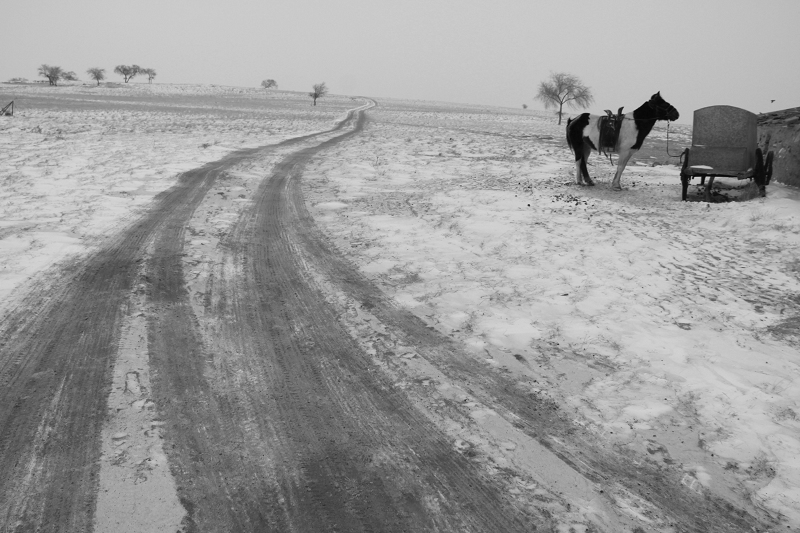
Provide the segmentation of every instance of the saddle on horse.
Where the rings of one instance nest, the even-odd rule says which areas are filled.
[[[598,151],[608,156],[610,152],[617,152],[617,144],[622,124],[624,119],[623,107],[620,108],[615,116],[610,110],[605,110],[606,116],[602,116],[598,119],[599,141]]]

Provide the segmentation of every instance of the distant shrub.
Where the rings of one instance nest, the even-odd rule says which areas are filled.
[[[313,85],[313,91],[308,94],[313,100],[313,105],[316,106],[317,99],[326,96],[328,92],[328,88],[324,82],[317,84]]]
[[[124,82],[128,83],[130,79],[131,79],[141,72],[142,68],[137,65],[119,65],[115,67],[114,72],[122,76],[123,76]]]
[[[58,66],[51,66],[46,64],[42,64],[39,68],[38,73],[39,75],[44,77],[48,79],[49,84],[53,86],[57,86],[57,82],[63,77],[64,73],[63,69]]]
[[[99,87],[100,82],[105,79],[105,69],[94,67],[96,68],[91,68],[86,71],[87,74],[89,74],[90,78],[96,80]]]
[[[157,73],[156,73],[155,69],[149,68],[141,68],[139,72],[143,74],[148,76],[148,82],[152,84],[152,80],[156,77]]]

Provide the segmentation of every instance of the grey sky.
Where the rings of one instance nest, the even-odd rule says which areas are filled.
[[[0,81],[15,77],[35,78],[38,65],[45,63],[75,71],[85,81],[87,67],[105,67],[112,81],[120,78],[112,73],[115,64],[136,64],[158,70],[157,82],[198,83],[256,86],[265,78],[277,79],[281,89],[308,91],[313,83],[326,81],[332,93],[449,101],[493,105],[543,107],[533,100],[539,82],[551,71],[566,71],[577,75],[593,89],[596,99],[592,112],[624,105],[630,111],[657,91],[682,112],[681,122],[690,122],[692,110],[709,105],[730,104],[757,112],[800,106],[800,30],[800,0],[695,0],[691,1],[603,0],[544,1],[524,0],[286,0],[17,0],[3,6],[3,27],[0,36]]]

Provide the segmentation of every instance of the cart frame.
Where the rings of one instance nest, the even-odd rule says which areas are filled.
[[[683,154],[683,165],[681,170],[682,192],[682,200],[686,201],[689,181],[695,177],[701,177],[701,185],[705,185],[704,196],[705,201],[711,201],[711,192],[715,177],[731,177],[739,179],[752,179],[757,183],[761,197],[766,196],[766,186],[771,178],[773,153],[769,151],[765,160],[761,149],[757,147],[757,118],[755,114],[740,108],[724,105],[701,108],[695,111],[693,119],[692,147],[685,150]]]

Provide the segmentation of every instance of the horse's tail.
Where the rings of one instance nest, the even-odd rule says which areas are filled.
[[[572,121],[572,118],[568,118],[568,120],[566,126],[566,136],[568,145],[571,151],[575,152],[575,150],[573,146],[571,137],[570,132],[570,125]]]
[[[581,158],[583,154],[583,134],[584,130],[589,123],[589,113],[584,113],[573,119],[571,117],[568,121],[566,129],[568,145],[575,155],[575,159],[577,160]]]

